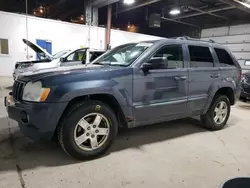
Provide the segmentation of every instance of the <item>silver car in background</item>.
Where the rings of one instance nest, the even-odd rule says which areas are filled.
[[[54,55],[50,55],[45,49],[43,49],[39,46],[23,38],[23,42],[26,44],[39,55],[40,59],[39,60],[31,61],[18,62],[15,64],[15,68],[13,74],[13,78],[15,79],[19,76],[27,72],[31,72],[43,69],[47,69],[59,67],[64,66],[71,66],[78,65],[87,64],[94,60],[105,52],[104,50],[91,49],[87,48],[83,48],[72,50],[64,50],[59,52]]]

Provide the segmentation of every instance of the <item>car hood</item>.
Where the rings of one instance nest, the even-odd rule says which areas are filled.
[[[45,49],[42,48],[38,45],[33,43],[26,39],[23,39],[23,42],[27,45],[33,50],[37,53],[44,54],[48,59],[52,59],[52,55],[48,53]]]
[[[117,67],[104,65],[100,65],[89,64],[85,65],[81,65],[65,67],[51,68],[47,69],[37,70],[30,72],[23,73],[22,75],[18,77],[18,80],[26,82],[31,81],[35,82],[36,81],[44,78],[57,76],[64,75],[82,74],[84,72],[92,72],[97,71],[102,72],[111,70],[119,68],[121,68],[122,67]]]

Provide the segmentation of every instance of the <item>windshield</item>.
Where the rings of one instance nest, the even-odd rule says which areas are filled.
[[[61,51],[53,55],[53,59],[57,59],[61,57],[65,54],[69,52],[71,50],[64,50],[62,51]]]
[[[138,43],[128,44],[117,47],[110,51],[104,54],[94,61],[93,64],[111,65],[124,66],[128,66],[132,63],[147,49],[152,45],[154,44],[152,43],[147,42],[143,43]]]

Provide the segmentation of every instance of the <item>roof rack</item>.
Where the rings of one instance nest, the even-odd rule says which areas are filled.
[[[197,41],[206,42],[215,43],[215,41],[211,39],[210,38],[207,42],[207,40],[202,40],[197,38],[193,38],[186,36],[182,36],[184,37],[178,37],[174,39],[183,40],[188,40]]]

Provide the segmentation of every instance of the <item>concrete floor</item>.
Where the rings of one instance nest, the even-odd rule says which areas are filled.
[[[233,177],[246,176],[250,176],[250,104],[240,102],[232,109],[232,113],[227,127],[223,130],[215,132],[210,132],[200,127],[198,120],[183,120],[166,123],[158,125],[154,125],[120,132],[115,143],[110,151],[107,155],[95,160],[83,162],[77,161],[67,156],[56,143],[45,143],[31,141],[23,136],[17,127],[17,123],[7,118],[3,103],[3,98],[8,92],[9,87],[12,79],[0,78],[0,188],[50,188],[67,187],[76,188],[80,187],[97,188],[117,188],[121,187],[132,188],[144,187],[147,188],[164,188],[168,187],[181,188],[185,187],[192,188],[217,188],[225,181]]]

